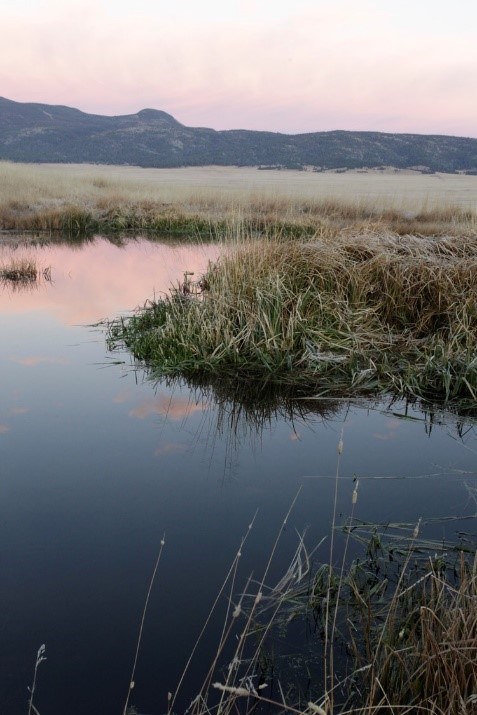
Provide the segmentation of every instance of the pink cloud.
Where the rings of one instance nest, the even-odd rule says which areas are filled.
[[[169,454],[183,453],[187,449],[186,445],[177,443],[167,443],[157,448],[154,452],[155,456],[163,456]]]
[[[392,433],[373,433],[373,438],[379,441],[391,441],[395,439],[396,435]]]
[[[10,426],[6,424],[2,423],[0,423],[0,434],[3,434],[9,431],[10,431]]]
[[[443,10],[438,1],[431,15],[404,0],[399,8],[370,0],[296,4],[296,9],[274,13],[261,11],[254,22],[253,5],[246,2],[247,12],[238,17],[216,21],[212,5],[192,21],[183,12],[180,23],[172,10],[156,16],[150,7],[148,13],[114,12],[91,2],[47,3],[41,14],[21,18],[14,13],[3,17],[0,79],[3,94],[17,100],[64,103],[107,114],[134,112],[148,105],[169,111],[185,124],[213,126],[217,128],[249,128],[291,132],[315,131],[334,128],[459,133],[475,135],[475,99],[477,87],[477,57],[474,34],[475,12],[472,8],[453,13]]]
[[[22,358],[18,357],[12,357],[9,359],[13,362],[29,367],[34,367],[40,364],[65,365],[70,363],[66,358],[50,356],[41,356],[33,355]]]
[[[398,430],[401,428],[401,424],[400,420],[393,419],[386,422],[384,426],[384,431],[380,432],[376,432],[372,435],[374,439],[381,441],[392,441],[396,439]]]
[[[15,406],[10,410],[10,414],[14,415],[18,415],[25,414],[29,412],[30,412],[30,408],[19,406]]]
[[[193,403],[187,398],[177,398],[166,396],[160,396],[152,399],[146,399],[128,413],[129,415],[140,419],[145,419],[150,416],[155,414],[165,416],[175,421],[180,420],[197,412],[201,412],[205,408],[200,404]]]
[[[131,400],[133,395],[134,394],[132,390],[128,389],[120,391],[113,399],[114,404],[123,404]]]

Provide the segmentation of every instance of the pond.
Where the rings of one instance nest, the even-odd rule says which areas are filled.
[[[330,535],[336,475],[339,471],[336,519],[342,521],[350,512],[355,477],[361,481],[356,515],[365,522],[420,524],[427,539],[463,538],[463,532],[475,534],[475,503],[469,490],[476,478],[476,438],[473,426],[445,413],[431,415],[404,403],[308,401],[285,407],[236,404],[219,390],[193,388],[183,384],[151,383],[125,352],[107,353],[104,331],[92,324],[124,314],[168,288],[187,270],[199,274],[218,253],[217,246],[167,243],[139,238],[113,241],[99,237],[80,243],[2,237],[0,265],[25,255],[41,268],[37,281],[0,283],[0,382],[0,566],[1,570],[0,709],[6,713],[26,713],[37,651],[45,643],[47,660],[39,665],[34,703],[41,715],[120,714],[124,707],[146,595],[162,539],[165,544],[151,592],[130,703],[147,715],[167,712],[167,694],[174,691],[244,535],[248,534],[235,584],[239,594],[251,573],[258,579],[267,565],[277,534],[282,534],[266,581],[277,582],[289,564],[303,531],[311,548]],[[198,646],[174,708],[182,713],[197,692],[215,655],[227,599],[223,594],[216,615]],[[317,550],[315,558],[327,561],[329,538]],[[341,436],[345,445],[338,464],[337,446]],[[285,529],[282,521],[297,495]]]

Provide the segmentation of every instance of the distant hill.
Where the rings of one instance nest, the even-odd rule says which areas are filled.
[[[152,109],[143,109],[136,114],[112,117],[88,114],[73,108],[34,103],[21,103],[0,97],[0,159],[25,162],[127,164],[145,167],[169,167],[211,165],[226,165],[296,168],[309,167],[334,169],[391,166],[404,169],[418,167],[424,171],[477,173],[477,139],[434,135],[394,134],[371,132],[336,131],[289,135],[269,132],[240,130],[217,131],[209,128],[193,128],[184,126],[167,113]]]

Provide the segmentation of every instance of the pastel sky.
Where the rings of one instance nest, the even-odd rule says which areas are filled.
[[[477,137],[477,4],[476,0],[253,0],[1,0],[0,94],[10,99],[70,105],[92,113],[127,115],[147,106],[168,111],[185,125],[270,130],[291,133],[336,129],[345,129],[448,134]]]

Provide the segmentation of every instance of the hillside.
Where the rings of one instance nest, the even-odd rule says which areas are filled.
[[[114,117],[88,114],[73,108],[34,103],[20,103],[0,97],[0,159],[21,162],[127,164],[145,167],[169,167],[211,165],[235,166],[277,166],[291,168],[310,166],[318,168],[352,168],[390,166],[404,169],[418,166],[430,171],[449,172],[463,171],[473,173],[477,171],[477,139],[441,136],[344,131],[321,132],[293,135],[258,131],[238,130],[218,131],[208,128],[186,127],[165,112],[153,109],[143,109],[136,114]]]

